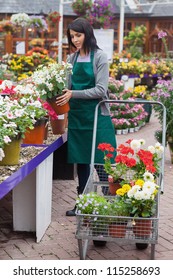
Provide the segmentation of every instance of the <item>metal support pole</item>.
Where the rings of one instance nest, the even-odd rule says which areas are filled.
[[[63,0],[60,0],[59,8],[59,12],[61,17],[59,23],[59,31],[58,46],[58,63],[61,63],[62,61],[62,47],[63,31],[63,3],[64,5]]]
[[[124,31],[124,22],[125,10],[124,12],[125,7],[124,9],[125,4],[124,0],[121,0],[120,3],[120,22],[119,37],[119,53],[121,53],[123,49],[123,45]]]

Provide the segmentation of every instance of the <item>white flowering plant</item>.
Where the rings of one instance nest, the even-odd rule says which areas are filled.
[[[29,26],[31,22],[31,18],[25,13],[16,13],[18,14],[13,14],[11,17],[10,22],[11,20],[12,24],[23,27]]]
[[[119,199],[128,206],[128,209],[131,216],[136,217],[143,217],[147,218],[152,216],[155,214],[156,208],[156,196],[158,193],[159,187],[155,182],[153,174],[149,172],[145,172],[143,176],[143,179],[137,179],[137,180],[132,182],[132,181],[128,184],[124,184],[121,188],[116,191],[116,194],[121,198]]]
[[[8,96],[4,97],[0,96],[0,128],[1,126],[0,133],[0,160],[2,160],[5,155],[4,154],[4,150],[3,152],[4,145],[9,143],[14,139],[18,138],[19,137],[24,137],[25,132],[28,128],[32,129],[33,127],[34,121],[31,117],[26,107],[19,103],[17,99],[10,99]]]
[[[52,63],[46,66],[40,66],[38,70],[34,71],[32,76],[32,80],[35,85],[35,89],[37,94],[39,95],[41,99],[45,100],[50,99],[58,95],[62,95],[62,90],[67,86],[69,74],[73,73],[72,72],[72,65],[69,63],[61,62],[63,63]]]
[[[25,132],[29,129],[33,129],[36,121],[42,119],[47,116],[48,112],[44,107],[42,103],[36,95],[32,94],[32,86],[28,85],[27,86],[19,85],[15,87],[12,86],[12,90],[12,94],[7,95],[4,97],[0,95],[0,128],[1,126],[0,133],[0,162],[5,155],[3,150],[5,145],[10,143],[13,140],[17,138],[24,138]],[[10,87],[11,85],[6,82],[5,85]]]

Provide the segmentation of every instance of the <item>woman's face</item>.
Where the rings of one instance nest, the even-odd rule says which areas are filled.
[[[81,50],[83,48],[84,38],[85,40],[85,35],[84,33],[80,33],[70,29],[70,32],[71,40],[74,45],[77,49],[77,50]]]

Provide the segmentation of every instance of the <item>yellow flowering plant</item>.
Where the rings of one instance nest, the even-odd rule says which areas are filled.
[[[138,179],[135,181],[131,182],[128,184],[124,184],[121,188],[116,191],[116,193],[125,204],[128,205],[128,208],[131,216],[136,217],[143,217],[147,218],[152,216],[155,214],[156,208],[156,195],[158,194],[159,186],[155,183],[154,178],[152,174],[148,172],[147,172],[143,174],[143,179]]]

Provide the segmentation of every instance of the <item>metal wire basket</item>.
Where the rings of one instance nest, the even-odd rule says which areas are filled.
[[[84,214],[80,214],[77,208],[76,215],[77,223],[76,238],[78,239],[78,243],[80,259],[85,259],[87,251],[88,243],[90,240],[111,241],[118,242],[127,240],[133,243],[139,244],[137,243],[151,244],[151,259],[154,259],[155,255],[155,245],[158,239],[159,208],[159,204],[160,192],[159,192],[155,199],[155,214],[150,218],[141,218],[121,216],[92,215]],[[109,189],[108,181],[104,171],[103,164],[94,164],[95,142],[95,133],[97,126],[97,108],[96,106],[95,120],[93,136],[92,156],[91,163],[91,170],[90,175],[84,190],[84,194],[87,194],[93,192],[97,193],[102,196],[106,197],[107,200],[111,200],[113,196],[110,194]],[[161,162],[160,175],[158,179],[160,185],[162,186],[161,189],[163,192],[163,169],[164,155]],[[131,174],[130,173],[125,175],[130,178]],[[125,103],[130,103],[130,101],[122,101]],[[164,118],[166,115],[165,110],[164,112]],[[164,145],[165,143],[165,139],[163,139]]]

